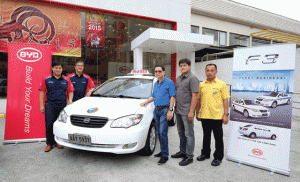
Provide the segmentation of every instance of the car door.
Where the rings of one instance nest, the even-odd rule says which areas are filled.
[[[281,92],[278,96],[278,105],[280,104],[284,104],[282,103],[284,102],[282,93]]]
[[[238,101],[238,105],[237,103],[236,107],[237,105],[236,109],[240,112],[242,112],[242,101]]]

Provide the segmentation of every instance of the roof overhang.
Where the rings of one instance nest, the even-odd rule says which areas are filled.
[[[167,53],[165,54],[179,53],[194,52],[205,48],[213,45],[214,41],[213,36],[196,34],[192,33],[184,33],[172,30],[168,30],[155,28],[149,28],[135,39],[131,42],[131,50],[134,50],[136,48],[142,48],[144,52]]]

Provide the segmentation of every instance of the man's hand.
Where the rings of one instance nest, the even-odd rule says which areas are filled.
[[[142,107],[145,107],[147,104],[147,102],[144,102],[140,103],[141,108]]]
[[[45,106],[40,106],[40,111],[41,113],[45,113]]]
[[[87,91],[86,97],[90,97],[90,96],[92,92],[90,90],[88,93]]]
[[[69,100],[67,104],[68,105],[72,104],[73,103],[72,100]]]
[[[228,122],[229,120],[227,115],[223,115],[222,122],[223,120],[223,124],[228,124]]]
[[[189,122],[193,122],[194,116],[194,112],[189,112],[188,115],[188,120]]]
[[[169,110],[167,114],[167,119],[168,121],[172,119],[172,111]]]

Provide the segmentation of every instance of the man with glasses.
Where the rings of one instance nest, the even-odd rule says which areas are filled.
[[[159,135],[159,137],[161,152],[153,156],[157,157],[161,157],[157,164],[163,164],[167,162],[168,160],[169,153],[168,142],[168,120],[172,120],[172,113],[176,95],[175,86],[174,82],[170,79],[165,77],[165,68],[162,66],[158,65],[156,66],[155,67],[155,76],[158,80],[159,81],[155,82],[152,95],[149,99],[144,102],[140,104],[143,108],[144,107],[149,103],[153,102],[154,101],[155,108],[154,112],[154,116],[156,123],[156,129]]]
[[[74,87],[74,93],[73,102],[74,102],[86,96],[89,97],[94,90],[96,88],[94,88],[95,86],[91,78],[87,75],[83,73],[84,67],[84,62],[82,61],[78,61],[75,65],[75,73],[68,75],[68,77],[71,81]]]

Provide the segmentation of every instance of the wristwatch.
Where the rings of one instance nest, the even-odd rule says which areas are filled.
[[[171,107],[168,108],[170,109],[168,110],[173,111],[173,108]]]
[[[229,116],[229,113],[224,113],[224,115]]]

